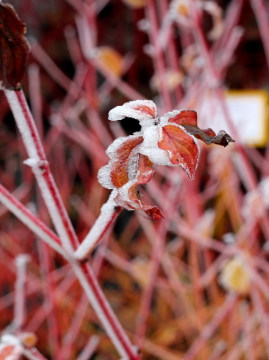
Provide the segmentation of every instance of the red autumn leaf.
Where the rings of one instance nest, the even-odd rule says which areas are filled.
[[[117,188],[119,188],[126,184],[130,179],[129,178],[129,163],[131,159],[129,159],[133,156],[131,154],[135,147],[139,145],[143,140],[143,136],[133,138],[129,139],[122,144],[117,150],[117,159],[113,164],[113,166],[111,172],[111,180],[113,185]]]
[[[197,115],[196,111],[192,110],[182,110],[181,112],[176,115],[170,118],[168,122],[176,123],[178,125],[188,125],[197,126]]]
[[[153,220],[159,220],[163,218],[164,218],[164,216],[161,211],[157,206],[146,205],[141,202],[139,192],[137,186],[137,184],[136,184],[132,186],[131,186],[128,192],[130,200],[133,201],[140,207],[136,208],[136,210],[139,210],[140,209],[142,214],[148,218],[152,219]]]
[[[164,216],[160,209],[157,206],[143,205],[143,207],[142,207],[148,218],[152,219],[153,220],[160,220],[164,218]]]
[[[181,110],[180,113],[170,118],[168,122],[175,123],[184,127],[188,133],[203,141],[208,145],[212,144],[212,143],[224,146],[228,146],[229,142],[234,142],[234,141],[229,134],[222,130],[216,135],[212,129],[200,129],[197,125],[197,115],[196,111],[192,110]]]
[[[195,172],[199,155],[199,150],[197,145],[191,135],[188,134],[182,129],[178,126],[174,125],[165,125],[161,130],[161,139],[158,143],[158,146],[162,149],[168,152],[171,163],[175,165],[181,165],[188,175],[191,180]]]
[[[156,206],[146,205],[142,203],[139,192],[138,187],[139,185],[148,183],[151,179],[153,175],[154,171],[152,162],[150,161],[148,157],[141,154],[139,154],[138,167],[138,175],[137,180],[134,184],[129,187],[128,192],[128,198],[123,201],[123,198],[117,197],[115,199],[116,203],[118,202],[126,208],[140,211],[142,215],[153,220],[159,220],[164,217],[160,209]]]
[[[153,175],[154,171],[153,167],[152,169],[153,164],[149,159],[147,156],[140,154],[139,157],[138,167],[139,169],[139,174],[137,183],[140,184],[144,184],[148,183],[151,179]]]
[[[121,120],[127,117],[141,121],[146,120],[150,120],[155,118],[157,114],[157,111],[156,106],[154,102],[150,100],[135,100],[123,104],[122,106],[118,106],[109,111],[109,120],[114,121]]]
[[[154,118],[156,115],[156,111],[154,107],[153,106],[143,105],[138,105],[133,107],[134,110],[139,111],[142,113],[146,114]]]
[[[26,31],[26,27],[24,23],[22,23],[14,9],[11,5],[1,3],[0,6],[0,80],[3,86],[9,89],[18,90],[25,71],[26,61],[30,47],[24,35]]]

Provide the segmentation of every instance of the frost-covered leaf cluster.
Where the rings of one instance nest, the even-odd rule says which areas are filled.
[[[138,186],[150,182],[154,172],[153,165],[180,166],[184,169],[190,179],[193,179],[197,166],[200,152],[197,140],[198,138],[208,144],[214,143],[224,146],[234,140],[225,132],[221,130],[217,136],[212,129],[201,130],[197,125],[197,113],[192,110],[175,110],[158,117],[156,106],[153,101],[147,100],[132,101],[116,107],[109,112],[109,120],[114,121],[121,120],[126,117],[132,118],[138,120],[141,126],[141,130],[130,136],[117,138],[109,147],[106,152],[110,159],[109,163],[100,169],[98,175],[98,180],[103,187],[114,190],[116,204],[129,210],[138,210],[147,217],[154,219],[159,219],[163,217],[162,213],[157,207],[143,204],[139,195]]]

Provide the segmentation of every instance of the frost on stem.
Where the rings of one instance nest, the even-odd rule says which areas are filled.
[[[117,138],[109,147],[106,152],[110,159],[107,165],[106,165],[99,170],[98,179],[101,185],[108,189],[112,189],[114,193],[114,200],[117,205],[129,210],[137,210],[146,217],[155,220],[160,219],[164,216],[158,207],[143,204],[139,195],[138,186],[150,182],[154,172],[153,165],[181,166],[191,180],[193,179],[197,166],[199,158],[199,148],[197,139],[201,140],[207,144],[216,144],[225,146],[234,141],[226,132],[222,130],[216,135],[212,129],[201,130],[197,125],[197,113],[192,110],[175,110],[167,113],[160,117],[157,116],[157,112],[156,105],[151,100],[135,100],[116,107],[109,112],[109,120],[114,121],[121,120],[126,117],[130,117],[139,121],[142,129],[130,136]]]

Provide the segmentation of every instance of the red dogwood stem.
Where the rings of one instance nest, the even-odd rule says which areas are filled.
[[[22,90],[16,91],[4,90],[23,140],[29,156],[29,158],[26,162],[32,169],[49,212],[54,225],[59,235],[59,240],[64,249],[53,242],[49,243],[56,249],[67,258],[97,315],[106,330],[108,335],[118,351],[124,359],[140,359],[105,297],[89,265],[80,263],[73,259],[73,252],[79,243],[65,208],[60,197],[58,189],[52,176],[38,132],[31,113]],[[22,205],[18,206],[11,194],[4,196],[5,190],[6,189],[2,188],[0,200],[35,233],[42,232],[40,228],[43,227],[43,233],[45,225],[39,226],[37,221],[32,222],[34,226],[30,227],[29,218],[33,219]],[[53,239],[57,238],[50,230],[46,229],[46,235],[48,235],[48,231],[53,234]]]
[[[96,247],[108,233],[121,211],[123,209],[117,206],[114,201],[112,196],[114,192],[112,192],[107,202],[102,206],[100,214],[96,221],[85,238],[81,243],[75,252],[76,259],[81,260],[85,259]]]

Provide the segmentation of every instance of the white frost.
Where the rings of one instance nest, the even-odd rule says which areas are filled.
[[[101,185],[105,188],[110,189],[114,189],[114,185],[112,184],[111,177],[112,166],[115,161],[120,160],[121,154],[117,153],[118,149],[126,143],[133,139],[135,139],[143,135],[138,133],[138,135],[117,138],[107,149],[106,152],[110,159],[108,164],[99,169],[98,174],[98,180]],[[137,172],[138,158],[137,154],[140,153],[140,145],[133,148],[130,154],[128,161],[128,177],[131,179],[135,177]]]
[[[137,147],[133,149],[130,155],[130,157],[128,163],[128,179],[132,179],[137,178],[138,170],[138,162],[139,158],[138,154],[140,153],[140,146],[137,146]]]
[[[40,170],[42,167],[43,166],[47,164],[47,162],[43,160],[41,160],[38,158],[29,158],[25,160],[24,159],[23,163],[28,166],[32,168],[34,170]]]
[[[106,151],[106,153],[110,158],[115,160],[115,157],[118,157],[117,151],[125,142],[129,142],[131,140],[139,137],[139,135],[142,136],[138,133],[135,135],[131,135],[127,137],[120,137],[114,140],[108,147]]]
[[[107,225],[113,216],[115,209],[116,204],[114,200],[117,193],[115,189],[110,195],[108,200],[101,208],[100,214],[98,218],[90,230],[88,234],[82,242],[78,248],[75,253],[75,258],[81,260],[91,252],[97,245],[102,238],[102,234]]]
[[[140,146],[140,153],[146,156],[150,159],[150,161],[157,165],[173,166],[173,165],[170,161],[167,151],[163,150],[158,147],[158,142],[160,139],[159,133],[161,128],[158,126],[151,126],[153,127],[146,128],[143,132],[144,140],[142,144]]]
[[[194,178],[194,176],[198,166],[200,157],[200,147],[198,141],[193,135],[189,134],[183,126],[175,124],[172,125],[178,127],[181,129],[187,134],[192,137],[197,147],[198,152],[197,157],[195,168],[193,174],[191,175],[188,168],[184,163],[180,165],[187,174],[190,180],[193,180]]]
[[[12,90],[4,90],[7,99],[13,114],[15,120],[23,139],[26,148],[28,153],[31,158],[39,158],[39,156],[37,152],[36,145],[35,145],[31,131],[26,121],[24,110],[19,102],[17,95],[16,97],[16,92]],[[32,116],[29,113],[28,116]]]
[[[109,164],[100,168],[97,175],[98,181],[104,188],[109,189],[113,189],[114,187],[113,183],[112,185],[110,174],[111,174],[111,168],[110,164]]]
[[[137,179],[133,179],[120,188],[118,189],[119,197],[118,199],[117,197],[117,203],[118,205],[123,207],[128,210],[134,210],[134,208],[138,208],[138,204],[134,201],[132,201],[129,197],[129,189],[134,185],[137,183]]]
[[[136,101],[131,101],[123,104],[122,106],[118,106],[109,111],[108,119],[112,121],[122,120],[126,117],[128,117],[139,120],[150,119],[155,118],[157,113],[157,109],[155,104],[153,101],[149,100],[134,100]],[[143,107],[144,106],[148,107],[154,111],[154,116],[152,116],[146,112],[142,111],[139,107]]]
[[[177,115],[179,115],[183,110],[184,112],[183,108],[182,110],[174,110],[166,113],[160,117],[160,123],[161,125],[165,125],[169,123],[168,122],[169,120]]]
[[[31,259],[29,255],[27,254],[20,254],[16,257],[15,262],[15,263],[19,268],[20,266],[20,268],[25,266]]]

